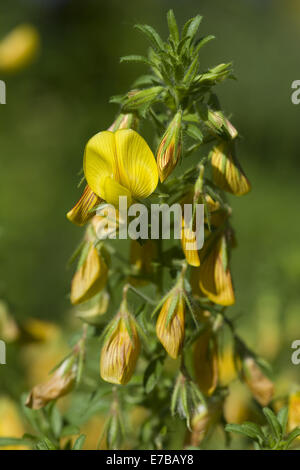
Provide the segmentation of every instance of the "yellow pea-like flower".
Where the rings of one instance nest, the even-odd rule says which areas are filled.
[[[247,194],[251,189],[251,185],[234,154],[233,148],[232,148],[230,143],[224,142],[215,147],[212,152],[211,157],[213,180],[216,185],[220,188],[235,195],[239,196]]]
[[[132,285],[137,286],[141,286],[146,284],[149,282],[149,278],[153,273],[153,269],[152,262],[155,258],[157,254],[156,244],[151,240],[147,240],[142,246],[137,240],[131,240],[130,251],[130,261],[133,271],[133,275],[129,276],[129,281]]]
[[[296,392],[291,394],[289,398],[289,404],[288,425],[288,430],[291,431],[296,428],[300,426],[300,392],[298,391]]]
[[[249,356],[243,359],[242,364],[242,372],[244,380],[251,392],[255,399],[263,406],[267,406],[273,397],[274,391],[274,387],[273,383],[263,372],[259,366],[256,362],[254,358]]]
[[[84,171],[87,182],[92,191],[99,197],[108,203],[118,206],[120,196],[127,196],[127,204],[130,205],[134,199],[142,199],[147,197],[155,190],[158,183],[158,174],[156,162],[153,154],[146,142],[137,132],[131,129],[122,129],[115,132],[107,131],[100,132],[90,139],[85,148],[84,161]]]
[[[156,335],[171,358],[176,359],[181,351],[183,345],[185,333],[185,302],[182,294],[177,292],[174,290],[168,297],[163,305],[158,317],[156,325]]]
[[[101,352],[100,367],[100,374],[102,379],[110,383],[125,385],[128,383],[132,376],[135,369],[140,350],[140,342],[135,323],[130,314],[125,311],[121,311],[117,316],[114,322],[112,330],[109,335],[104,344]]]
[[[235,303],[235,299],[230,269],[228,263],[227,244],[225,235],[222,235],[211,243],[206,250],[204,249],[203,259],[200,268],[194,270],[192,274],[193,278],[191,282],[193,286],[197,286],[203,294],[204,294],[212,301],[217,304],[227,306],[231,305]]]
[[[32,62],[36,55],[39,48],[40,39],[38,31],[31,25],[24,24],[19,26],[14,29],[5,37],[0,42],[0,71],[9,73],[17,71],[25,67]]]
[[[88,300],[102,290],[106,283],[108,272],[108,268],[106,263],[102,256],[95,247],[91,245],[86,259],[82,265],[75,274],[72,281],[71,290],[71,302],[73,305],[81,303]]]
[[[200,389],[205,395],[210,396],[215,390],[217,386],[219,376],[218,349],[217,339],[209,326],[202,335],[197,340],[195,344],[193,354],[195,374],[197,383]]]

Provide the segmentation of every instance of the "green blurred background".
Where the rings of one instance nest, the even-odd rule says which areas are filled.
[[[291,83],[299,78],[300,0],[132,0],[128,1],[76,0],[2,0],[0,8],[0,38],[21,22],[31,22],[40,30],[42,45],[40,56],[34,64],[15,76],[2,76],[7,85],[7,105],[0,105],[0,159],[1,163],[0,206],[0,297],[6,300],[18,320],[31,316],[63,323],[70,304],[67,297],[72,271],[66,269],[68,258],[82,235],[82,230],[70,224],[64,216],[81,194],[77,187],[85,142],[95,133],[110,126],[118,107],[109,104],[109,97],[127,91],[136,77],[144,71],[143,66],[119,64],[119,56],[144,52],[148,45],[133,27],[136,22],[152,24],[164,37],[167,33],[166,12],[172,7],[180,24],[198,13],[204,16],[200,34],[214,34],[217,38],[202,52],[203,68],[232,60],[238,81],[229,81],[218,88],[222,105],[244,138],[239,146],[240,160],[253,185],[251,194],[243,198],[231,199],[239,247],[232,256],[237,299],[232,315],[239,315],[238,326],[250,346],[267,356],[284,378],[283,391],[298,379],[300,369],[290,363],[291,341],[300,338],[299,312],[300,308],[300,224],[298,216],[299,186],[299,137],[300,107],[291,103]]]

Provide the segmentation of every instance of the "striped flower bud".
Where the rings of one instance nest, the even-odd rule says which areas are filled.
[[[100,366],[100,374],[103,380],[111,383],[125,385],[129,382],[134,372],[139,354],[140,350],[140,342],[135,322],[129,312],[125,309],[121,307],[121,311],[118,313],[111,326],[106,337],[101,353]]]
[[[235,156],[234,150],[231,144],[226,142],[223,142],[214,148],[211,154],[211,159],[213,179],[214,183],[220,188],[235,195],[240,196],[246,194],[250,191],[251,187],[249,180],[248,180]]]
[[[193,356],[196,381],[202,393],[208,396],[212,395],[216,388],[218,383],[219,372],[218,363],[218,348],[217,339],[210,326],[207,328],[202,335],[198,338],[194,346]]]
[[[274,387],[273,383],[263,372],[253,357],[249,356],[242,359],[242,375],[244,380],[251,392],[254,397],[262,406],[266,406],[271,400],[273,396],[274,392]]]
[[[107,281],[108,269],[107,265],[101,253],[91,244],[86,259],[74,275],[71,286],[71,303],[75,305],[87,301],[103,289]]]
[[[136,115],[132,113],[129,113],[125,114],[121,113],[107,130],[114,132],[119,129],[130,129],[137,130],[138,126],[138,119]]]
[[[14,29],[5,37],[0,42],[0,71],[10,73],[15,72],[25,67],[33,61],[36,56],[39,46],[40,39],[39,38],[39,33],[34,26],[25,24],[19,26]]]
[[[92,210],[95,207],[100,203],[100,199],[91,189],[87,184],[81,197],[77,203],[67,214],[67,218],[73,223],[79,226],[85,225],[95,214]]]
[[[156,327],[156,335],[171,358],[176,359],[181,351],[183,345],[185,333],[185,302],[182,294],[176,287],[169,295],[162,307],[157,320]]]
[[[191,424],[192,431],[191,432],[187,444],[197,447],[208,437],[213,430],[215,426],[219,421],[222,415],[223,402],[223,398],[214,396],[207,401],[206,405],[202,404],[197,408],[192,419]]]
[[[161,140],[157,153],[157,163],[159,175],[161,182],[162,182],[171,174],[178,162],[181,154],[182,141],[181,128],[181,124],[182,114],[179,110],[176,114],[167,129]]]
[[[235,300],[229,264],[227,242],[225,234],[224,234],[219,237],[210,241],[208,240],[205,247],[203,249],[203,259],[201,259],[201,265],[199,269],[194,270],[192,274],[193,278],[191,282],[193,286],[197,286],[203,294],[204,294],[212,301],[217,304],[227,306],[234,304]]]
[[[51,401],[55,400],[69,393],[75,384],[78,367],[78,362],[76,357],[73,354],[71,357],[67,358],[53,374],[49,380],[46,383],[35,386],[30,393],[26,402],[26,406],[33,409],[39,409],[47,405]]]

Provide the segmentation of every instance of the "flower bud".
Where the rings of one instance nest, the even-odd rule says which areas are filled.
[[[129,279],[130,284],[137,286],[145,285],[149,282],[149,278],[153,275],[153,268],[152,263],[156,255],[156,244],[151,240],[147,240],[142,246],[137,240],[132,240],[130,247],[130,262],[132,266],[133,272]]]
[[[236,158],[232,147],[229,143],[223,142],[214,148],[211,154],[211,159],[213,178],[214,183],[220,188],[235,195],[240,196],[246,194],[250,191],[251,187],[250,183]]]
[[[191,424],[192,431],[191,431],[188,444],[192,446],[198,447],[209,435],[222,416],[223,398],[213,396],[206,404],[201,404],[196,410],[192,419]]]
[[[288,423],[288,429],[290,433],[295,428],[300,426],[300,392],[298,391],[294,393],[292,393],[289,397],[289,402]]]
[[[102,290],[107,281],[108,268],[106,263],[102,256],[95,247],[91,243],[86,259],[74,275],[71,286],[71,304],[78,304],[88,300]]]
[[[182,112],[178,111],[175,116],[169,125],[159,145],[157,153],[157,163],[160,179],[162,183],[171,173],[173,171],[179,160],[181,153],[182,142],[181,127]]]
[[[135,110],[142,106],[146,106],[150,104],[157,99],[164,89],[161,85],[140,90],[133,90],[128,93],[128,97],[126,101],[124,106],[128,111]]]
[[[116,119],[113,123],[108,129],[110,131],[114,132],[119,129],[130,129],[137,130],[138,126],[138,119],[136,115],[132,113],[129,113],[125,114],[121,113]]]
[[[103,380],[111,383],[125,385],[129,382],[134,372],[139,354],[140,350],[140,342],[135,322],[129,312],[122,308],[114,321],[105,340],[101,353],[100,366],[100,374]]]
[[[242,363],[242,375],[244,380],[251,392],[255,399],[263,406],[267,406],[271,400],[273,396],[274,392],[274,386],[270,379],[266,377],[261,369],[253,357],[249,356],[243,358]]]
[[[156,327],[156,335],[171,358],[176,359],[181,351],[183,345],[185,333],[185,302],[182,294],[175,288],[169,295],[162,307],[157,320]]]
[[[34,409],[39,409],[47,405],[51,401],[55,400],[69,393],[75,384],[78,367],[77,358],[73,355],[63,362],[46,383],[35,386],[30,393],[25,403],[27,407]]]
[[[101,321],[102,317],[107,311],[109,304],[110,300],[110,296],[107,291],[103,291],[91,299],[89,303],[89,307],[84,309],[79,309],[76,315],[79,318],[84,322],[93,325],[98,325]]]
[[[79,226],[85,225],[95,214],[92,210],[95,207],[100,203],[100,199],[91,189],[87,184],[81,197],[77,203],[67,214],[67,218],[73,223]]]
[[[234,304],[235,300],[228,260],[228,252],[225,234],[224,234],[217,238],[208,239],[203,249],[203,251],[200,268],[193,271],[192,275],[193,277],[192,284],[198,286],[201,292],[207,296],[212,301],[217,304],[227,306]]]
[[[40,41],[38,32],[34,26],[24,24],[19,26],[14,29],[5,37],[0,42],[0,71],[9,73],[17,71],[25,67],[32,62],[36,55],[38,50]]]
[[[202,393],[208,396],[212,395],[216,388],[218,383],[219,370],[218,367],[218,348],[217,339],[210,326],[200,335],[194,346],[193,356],[196,381]]]

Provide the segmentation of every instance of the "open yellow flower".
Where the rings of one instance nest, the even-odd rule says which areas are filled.
[[[158,183],[158,174],[156,162],[152,152],[143,138],[135,131],[131,129],[122,129],[115,132],[105,131],[99,133],[92,137],[86,145],[84,157],[84,171],[87,182],[93,192],[108,203],[118,206],[120,196],[127,196],[127,205],[131,204],[133,199],[142,199],[148,197],[155,189]]]

